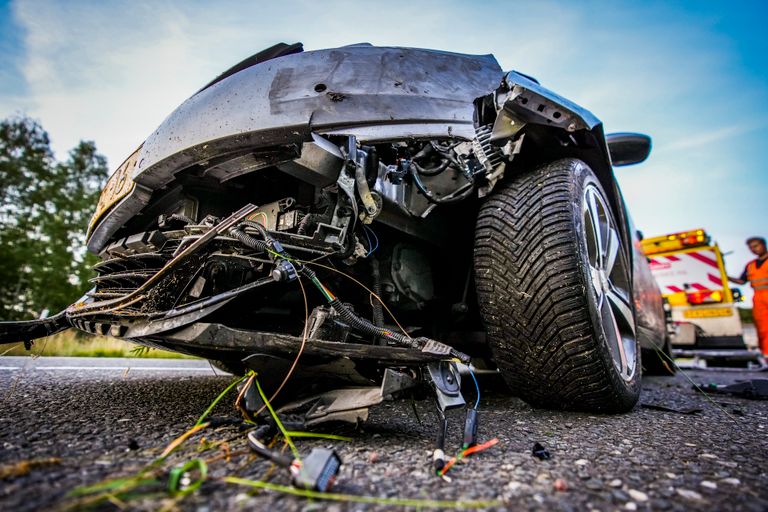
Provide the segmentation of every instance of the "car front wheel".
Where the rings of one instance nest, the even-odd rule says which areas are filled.
[[[631,409],[638,400],[640,389],[640,357],[632,297],[630,268],[619,225],[599,181],[584,162],[574,159],[562,159],[515,177],[483,204],[478,217],[475,244],[475,277],[481,314],[486,325],[489,343],[497,365],[513,392],[534,406],[600,412],[623,412]]]

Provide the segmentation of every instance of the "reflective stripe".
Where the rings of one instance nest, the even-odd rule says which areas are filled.
[[[752,260],[747,266],[747,278],[750,284],[755,291],[762,290],[768,290],[768,263],[763,263],[758,269],[757,264],[757,260]]]

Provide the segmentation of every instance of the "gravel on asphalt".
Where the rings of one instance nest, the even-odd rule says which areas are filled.
[[[541,510],[768,510],[768,402],[716,395],[706,397],[692,390],[690,382],[681,374],[670,378],[645,378],[641,402],[683,410],[697,408],[703,411],[687,415],[637,407],[631,413],[613,416],[539,410],[493,389],[494,383],[486,383],[480,408],[480,440],[498,437],[499,444],[453,467],[445,481],[433,475],[430,459],[435,420],[430,401],[416,402],[417,418],[408,400],[386,402],[372,409],[369,421],[357,427],[332,427],[324,431],[352,437],[352,441],[295,440],[302,454],[317,446],[335,447],[344,462],[334,492],[368,496],[450,500],[492,500],[498,502],[492,509]],[[27,473],[0,478],[0,510],[33,510],[62,509],[74,503],[66,494],[79,486],[94,484],[108,478],[131,476],[154,459],[169,442],[188,429],[233,377],[159,372],[150,373],[97,370],[54,371],[30,369],[0,372],[0,467],[8,469],[23,461],[39,461],[27,467]],[[381,505],[312,501],[271,491],[256,491],[221,481],[226,476],[269,480],[279,484],[290,484],[285,471],[270,471],[270,464],[249,454],[244,435],[232,426],[197,433],[168,461],[167,468],[194,457],[213,457],[224,453],[221,446],[201,452],[203,438],[208,442],[227,439],[231,459],[210,462],[208,478],[198,491],[176,501],[161,492],[126,502],[129,509],[156,510],[163,506],[199,512],[219,510],[375,510],[387,508]],[[729,383],[766,374],[687,371],[695,382]],[[450,414],[453,421],[446,446],[458,449],[464,415],[457,411]],[[215,416],[235,416],[232,394],[215,408]],[[535,458],[530,451],[537,441],[553,455],[548,461]],[[106,503],[102,509],[115,510],[116,504]]]

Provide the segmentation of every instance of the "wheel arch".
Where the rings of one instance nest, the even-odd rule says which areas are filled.
[[[614,175],[612,163],[602,122],[588,110],[542,86],[535,80],[518,72],[512,71],[507,73],[496,91],[475,101],[475,126],[492,125],[491,142],[500,147],[509,141],[523,139],[508,169],[508,174],[513,175],[518,171],[523,172],[562,158],[576,158],[585,162],[593,171],[608,197],[610,205],[617,217],[621,219],[621,234],[625,247],[631,247],[632,241],[626,208]],[[631,261],[634,256],[627,254]]]

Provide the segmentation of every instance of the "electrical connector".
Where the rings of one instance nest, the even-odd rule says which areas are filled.
[[[477,441],[477,433],[478,423],[477,410],[473,408],[468,408],[466,417],[463,440],[463,449],[465,449],[476,445]]]
[[[334,450],[319,448],[314,448],[307,457],[303,458],[300,466],[295,474],[293,481],[295,487],[323,492],[330,490],[334,483],[341,465],[341,460]]]
[[[280,242],[277,241],[271,238],[270,238],[266,241],[268,242],[270,246],[272,251],[276,253],[281,255],[285,253],[285,250]]]
[[[290,282],[297,279],[297,270],[292,262],[285,260],[279,260],[272,271],[272,276],[275,281],[282,282]]]

